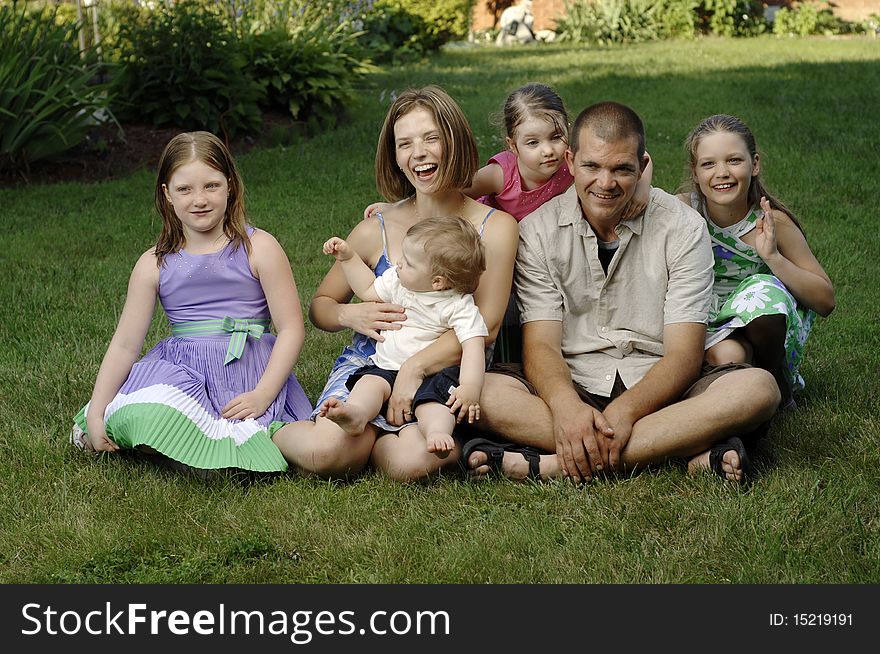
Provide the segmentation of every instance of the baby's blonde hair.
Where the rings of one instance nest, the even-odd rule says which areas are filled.
[[[443,276],[448,282],[450,287],[460,293],[473,293],[477,289],[481,275],[486,270],[485,251],[480,235],[470,222],[458,216],[445,216],[424,219],[414,225],[408,230],[406,237],[421,244],[430,260],[432,276]]]

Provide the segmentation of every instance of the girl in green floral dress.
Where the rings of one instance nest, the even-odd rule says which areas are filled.
[[[798,370],[804,344],[816,314],[827,316],[835,307],[835,295],[831,281],[809,248],[800,225],[788,209],[765,190],[760,179],[761,163],[752,131],[737,117],[716,114],[704,120],[688,136],[685,145],[692,174],[692,193],[678,196],[705,217],[712,242],[715,261],[714,301],[707,331],[706,360],[715,366],[731,362],[746,362],[765,369],[774,375],[782,395],[782,406],[793,405],[792,393],[804,386]]]

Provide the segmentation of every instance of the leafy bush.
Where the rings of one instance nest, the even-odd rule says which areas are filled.
[[[137,11],[130,6],[117,8],[116,54],[124,71],[117,80],[120,96],[127,99],[121,110],[126,118],[190,129],[205,129],[228,136],[255,131],[261,124],[263,111],[282,111],[312,126],[334,125],[354,96],[353,87],[369,68],[358,56],[357,34],[344,10],[349,5],[338,0],[313,1],[307,0],[227,0],[221,3],[204,0],[185,0],[171,7],[161,6],[152,11]]]
[[[340,39],[349,38],[341,26],[329,34],[313,26],[302,26],[289,32],[280,28],[246,37],[249,62],[245,71],[261,85],[264,91],[262,107],[269,110],[288,112],[296,119],[305,121],[312,127],[334,125],[354,96],[353,85],[368,69],[364,63],[345,51],[328,49],[328,42],[333,42],[335,37]]]
[[[697,23],[702,32],[714,34],[720,36],[754,36],[762,33],[768,28],[763,11],[763,4],[758,0],[700,0],[698,4],[698,16]]]
[[[248,61],[243,44],[232,31],[227,21],[207,5],[189,0],[185,0],[171,7],[161,4],[151,11],[142,12],[139,19],[119,26],[115,47],[121,70],[113,83],[117,93],[119,114],[127,119],[150,122],[155,125],[172,125],[187,129],[204,129],[226,136],[255,131],[262,121],[259,103],[264,98],[264,87],[247,73]]]
[[[433,37],[436,48],[449,41],[466,37],[468,31],[472,6],[472,0],[397,0],[401,5],[412,14],[421,17],[426,25],[428,34]]]
[[[773,25],[773,33],[779,35],[786,35],[803,36],[819,34],[837,34],[858,31],[858,26],[836,17],[829,8],[820,8],[816,3],[802,2],[791,8],[782,8],[776,13]]]
[[[229,10],[231,23],[246,45],[248,75],[257,80],[265,92],[261,106],[264,110],[287,112],[294,118],[308,124],[310,128],[333,126],[355,96],[354,87],[371,68],[362,58],[362,47],[358,42],[359,26],[355,25],[351,13],[354,3],[340,0],[228,0],[230,5],[239,5],[236,11]]]
[[[32,162],[55,157],[80,144],[100,116],[113,117],[107,112],[108,98],[106,85],[92,83],[103,69],[90,51],[81,55],[78,45],[78,24],[56,20],[55,11],[26,12],[18,3],[0,5],[0,169],[27,169]]]
[[[371,9],[354,20],[355,25],[362,33],[358,41],[368,56],[375,62],[401,61],[422,56],[431,50],[438,48],[443,43],[429,31],[428,25],[423,17],[408,10],[400,0],[378,0],[373,4]]]
[[[557,20],[557,30],[561,39],[566,41],[604,44],[647,41],[669,38],[688,38],[694,35],[694,11],[698,0],[577,0],[565,3],[566,13]]]

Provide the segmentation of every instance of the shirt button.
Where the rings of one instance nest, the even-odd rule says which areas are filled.
[[[609,330],[606,329],[608,328],[603,326],[601,329],[602,332],[605,333]]]
[[[605,381],[609,381],[613,378],[612,377],[611,375],[606,375],[605,379],[607,380]]]

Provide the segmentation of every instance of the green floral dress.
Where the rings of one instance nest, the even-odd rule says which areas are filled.
[[[787,321],[785,344],[786,376],[793,391],[804,388],[804,382],[798,371],[804,347],[816,315],[813,311],[799,308],[795,299],[753,248],[741,240],[741,236],[754,229],[756,221],[764,214],[760,208],[752,209],[742,220],[726,228],[719,227],[712,222],[699,197],[694,193],[691,206],[698,207],[706,220],[713,247],[714,267],[713,306],[710,312],[706,343],[707,349],[729,336],[735,329],[743,327],[759,316],[785,314]]]

